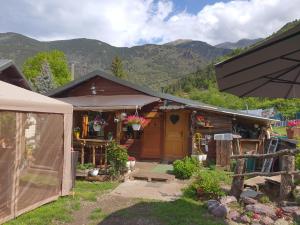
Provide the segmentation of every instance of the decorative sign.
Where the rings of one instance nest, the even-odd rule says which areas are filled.
[[[180,119],[179,115],[173,114],[169,116],[171,117],[169,118],[172,123],[172,124],[176,124],[179,120]]]

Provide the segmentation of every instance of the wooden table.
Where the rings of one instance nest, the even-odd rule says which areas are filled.
[[[95,167],[96,165],[96,148],[101,149],[100,154],[100,167],[102,164],[102,150],[104,147],[105,151],[105,158],[104,163],[106,167],[107,165],[107,146],[111,141],[106,140],[92,139],[76,139],[75,141],[74,139],[74,144],[77,144],[81,146],[81,164],[84,164],[85,146],[86,147],[92,148],[92,163]]]

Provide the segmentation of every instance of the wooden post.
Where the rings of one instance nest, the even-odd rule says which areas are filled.
[[[96,165],[96,155],[95,157],[96,154],[95,147],[93,144],[92,149],[92,162],[95,167]]]
[[[83,166],[84,162],[84,145],[82,142],[81,147],[81,163]]]
[[[121,140],[122,126],[122,121],[119,121],[116,126],[116,141],[119,145]],[[120,116],[121,114],[120,112],[116,112],[115,116],[120,119],[122,117]]]
[[[281,200],[285,200],[288,198],[292,191],[293,185],[293,175],[291,174],[284,174],[282,175],[281,176],[280,197]],[[294,171],[295,167],[295,157],[290,155],[286,155],[282,156],[282,170],[288,172],[286,173],[290,173]]]
[[[242,176],[238,177],[234,177],[232,183],[231,189],[229,193],[237,198],[239,198],[241,193],[242,193],[244,186],[244,177]],[[245,163],[245,159],[238,159],[237,162],[235,170],[235,174],[242,174],[244,171]]]

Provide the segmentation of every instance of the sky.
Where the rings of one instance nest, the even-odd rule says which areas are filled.
[[[7,1],[1,0],[0,17],[0,32],[16,32],[43,41],[77,38],[88,38],[100,40],[115,46],[125,46],[129,47],[147,43],[161,44],[179,39],[192,39],[206,42],[213,45],[228,41],[233,42],[245,38],[251,39],[265,37],[271,34],[288,22],[300,18],[300,0],[11,0]]]

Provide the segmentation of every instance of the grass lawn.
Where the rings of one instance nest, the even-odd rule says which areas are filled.
[[[286,127],[273,127],[273,129],[272,127],[273,131],[281,135],[282,136],[286,136],[287,135],[286,131]]]
[[[20,216],[14,220],[4,223],[7,225],[48,225],[52,224],[56,221],[63,222],[71,222],[73,218],[72,217],[73,212],[80,209],[82,201],[96,201],[97,196],[99,196],[106,191],[115,188],[117,185],[117,183],[111,182],[93,183],[82,181],[77,181],[76,184],[75,193],[74,197],[70,196],[60,197],[57,201],[49,203],[38,208],[34,210]]]

